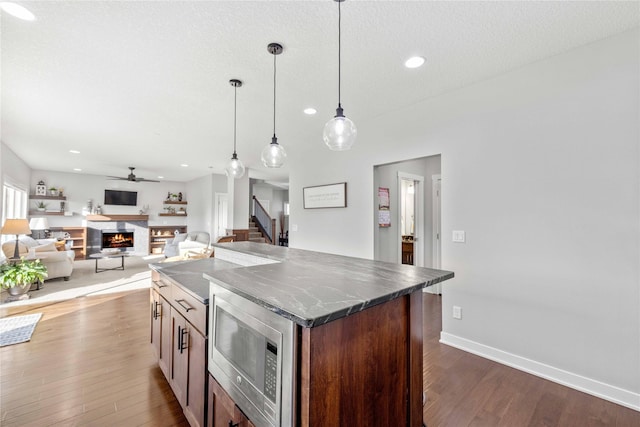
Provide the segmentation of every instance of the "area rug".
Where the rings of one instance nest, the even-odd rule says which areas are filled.
[[[24,342],[29,341],[39,320],[42,316],[42,312],[28,315],[8,317],[0,319],[0,347]]]

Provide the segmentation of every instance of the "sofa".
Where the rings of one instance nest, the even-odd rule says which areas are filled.
[[[61,244],[54,239],[34,239],[28,236],[19,237],[19,251],[20,257],[24,257],[28,259],[40,259],[43,264],[47,267],[47,280],[63,277],[65,281],[69,279],[72,273],[75,256],[75,252],[69,249],[67,245]],[[2,244],[2,249],[3,253],[6,258],[13,258],[15,247],[15,239]]]
[[[188,251],[197,252],[207,248],[210,246],[210,235],[208,232],[200,231],[192,231],[194,232],[181,233],[177,234],[172,241],[167,243],[164,248],[164,254],[167,258],[177,256],[185,256]]]

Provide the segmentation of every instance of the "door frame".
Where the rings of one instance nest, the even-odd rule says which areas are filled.
[[[437,174],[431,176],[432,182],[432,268],[437,269],[441,268],[442,253],[441,240],[442,242],[441,221],[441,174]],[[438,283],[425,289],[426,292],[442,295],[442,283]]]
[[[399,171],[397,172],[397,194],[398,217],[400,219],[402,198],[402,180],[414,181],[415,194],[414,211],[415,211],[414,224],[414,266],[424,267],[424,177],[422,176]],[[397,247],[398,263],[402,264],[402,231],[400,226],[398,226],[396,239],[397,243]]]
[[[228,209],[229,201],[228,193],[224,193],[214,192],[214,216],[215,214],[214,223],[214,234],[213,232],[214,237],[212,241],[216,241],[216,239],[222,236],[218,235],[218,231],[220,228],[220,220],[219,211],[218,207],[221,200],[226,199],[227,205],[227,224],[225,224],[225,236],[226,234],[226,230],[228,227],[228,220],[229,214]]]

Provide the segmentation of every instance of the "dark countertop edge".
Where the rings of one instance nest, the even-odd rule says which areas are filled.
[[[209,305],[209,298],[203,298],[196,293],[192,291],[189,287],[184,285],[175,279],[171,276],[163,272],[163,268],[169,268],[171,267],[158,266],[157,263],[150,263],[149,267],[155,271],[163,275],[163,277],[170,281],[174,285],[176,285],[193,297],[205,305]],[[183,261],[176,261],[179,262],[190,262],[187,260]],[[206,276],[203,273],[203,278]]]
[[[433,279],[428,282],[422,282],[417,284],[389,294],[382,295],[379,297],[345,309],[336,311],[324,316],[319,317],[312,319],[305,318],[291,312],[285,310],[251,294],[246,293],[231,285],[212,277],[205,273],[203,275],[205,278],[254,303],[266,309],[290,320],[303,327],[310,328],[322,325],[364,310],[364,309],[402,297],[424,288],[431,286],[454,277],[454,273],[450,271],[447,275]]]

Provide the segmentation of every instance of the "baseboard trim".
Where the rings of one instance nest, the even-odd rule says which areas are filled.
[[[560,384],[586,393],[638,411],[640,411],[640,394],[626,390],[595,380],[510,353],[441,331],[440,343],[448,345],[505,365]]]

